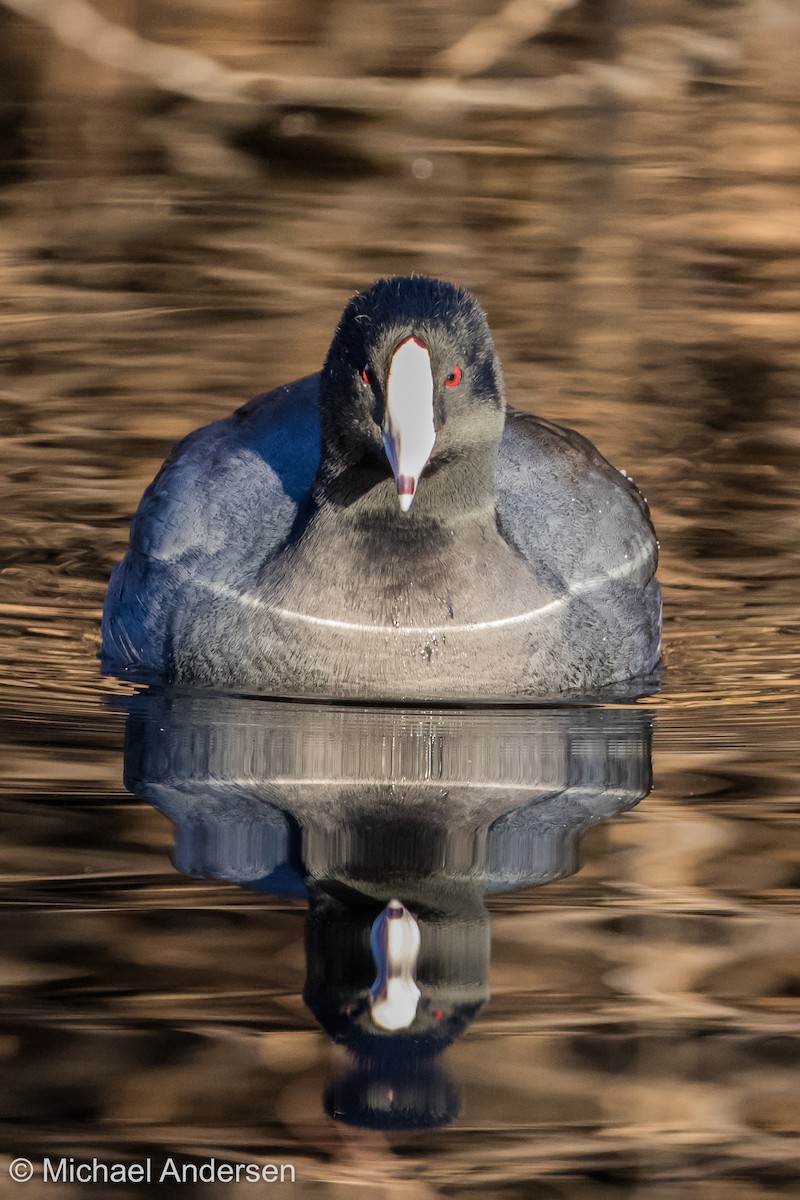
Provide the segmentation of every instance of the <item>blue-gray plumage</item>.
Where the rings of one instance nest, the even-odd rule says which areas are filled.
[[[499,363],[483,311],[469,294],[449,284],[413,276],[381,281],[351,301],[340,322],[321,373],[279,388],[181,441],[145,494],[133,522],[128,553],[111,576],[103,620],[103,661],[108,671],[273,694],[374,699],[495,699],[594,693],[612,683],[649,676],[660,660],[661,600],[656,579],[657,544],[644,501],[632,482],[608,464],[584,437],[535,416],[506,409]]]

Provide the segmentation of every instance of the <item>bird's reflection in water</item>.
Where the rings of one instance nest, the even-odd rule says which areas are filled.
[[[150,691],[130,700],[124,774],[128,788],[167,815],[174,825],[176,867],[189,875],[230,881],[271,894],[307,898],[305,1002],[331,1038],[349,1050],[349,1069],[329,1085],[325,1100],[330,1115],[353,1124],[387,1129],[444,1125],[458,1114],[458,1092],[440,1063],[440,1054],[464,1031],[488,999],[489,925],[485,895],[545,883],[576,871],[581,835],[592,825],[635,805],[650,789],[651,716],[637,708],[393,709],[269,702],[195,693]]]

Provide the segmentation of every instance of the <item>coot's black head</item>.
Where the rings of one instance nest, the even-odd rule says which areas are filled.
[[[451,284],[419,276],[383,279],[352,299],[344,311],[324,365],[321,383],[323,455],[335,470],[364,464],[394,475],[400,508],[409,511],[423,473],[476,451],[493,451],[499,442],[504,424],[504,399],[501,370],[485,314],[471,294]]]

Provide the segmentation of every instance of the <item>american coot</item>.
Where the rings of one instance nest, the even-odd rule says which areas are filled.
[[[592,693],[611,683],[648,676],[659,662],[661,601],[655,571],[658,547],[644,500],[632,482],[607,463],[585,438],[538,417],[506,409],[500,365],[484,313],[470,293],[448,283],[417,276],[381,280],[347,304],[321,372],[254,399],[228,418],[196,431],[179,444],[145,494],[132,524],[129,552],[112,574],[105,605],[102,655],[106,671],[273,694],[372,699],[495,699]]]

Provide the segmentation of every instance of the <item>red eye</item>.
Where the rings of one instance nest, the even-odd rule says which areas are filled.
[[[462,376],[462,372],[460,366],[455,366],[448,375],[445,380],[445,385],[448,387],[456,387],[460,383]]]
[[[364,383],[370,386],[374,383],[375,378],[374,373],[369,364],[365,364],[361,372],[361,377]]]

